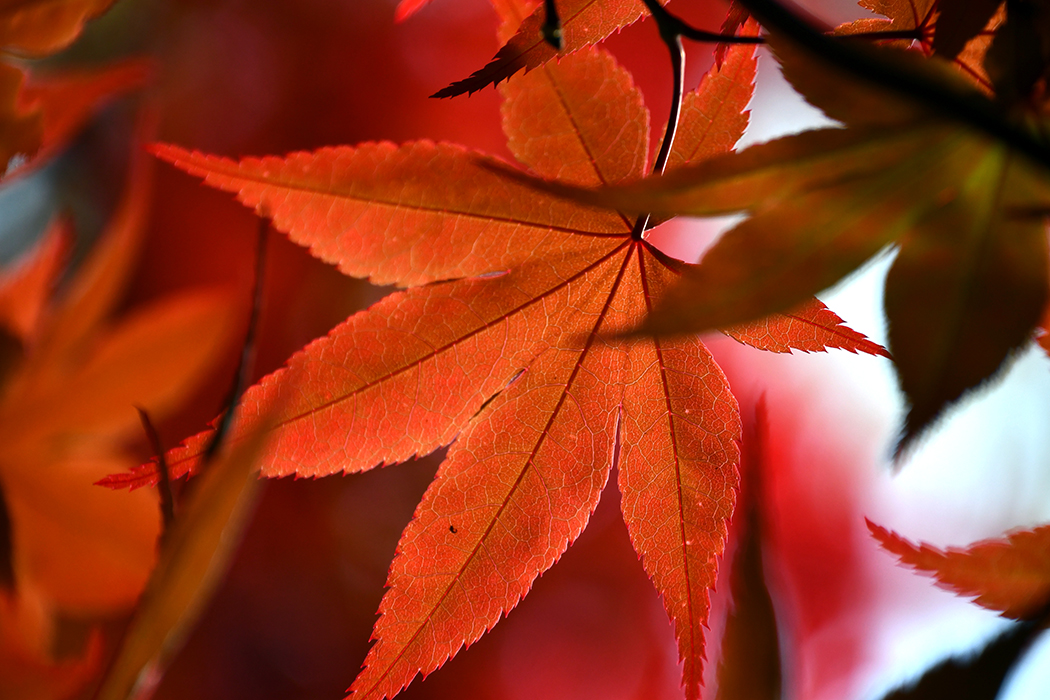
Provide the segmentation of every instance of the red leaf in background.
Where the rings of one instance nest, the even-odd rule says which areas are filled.
[[[430,2],[430,0],[401,0],[396,8],[394,18],[396,23],[406,20],[417,12]]]
[[[108,100],[145,84],[150,74],[149,63],[142,60],[131,60],[96,70],[28,76],[16,68],[0,64],[0,128],[4,147],[0,152],[0,167],[5,167],[4,179],[25,173],[60,152],[85,124],[94,112]]]
[[[18,99],[24,80],[24,73],[17,68],[4,64],[0,64],[0,147],[0,167],[5,172],[27,161],[35,155],[40,148],[43,128],[40,112],[27,113],[19,108]]]
[[[134,604],[155,560],[160,521],[154,493],[144,492],[121,498],[91,485],[96,478],[140,461],[128,448],[129,438],[137,433],[135,404],[146,406],[160,417],[168,416],[192,393],[229,346],[231,306],[225,292],[194,290],[161,298],[113,318],[134,265],[150,197],[152,162],[138,149],[134,150],[127,191],[102,235],[61,292],[51,299],[50,290],[61,273],[70,234],[66,224],[59,221],[25,266],[0,277],[0,318],[24,339],[5,368],[0,406],[0,481],[10,522],[12,586],[0,593],[0,697],[68,697],[98,672],[104,644],[95,627],[101,617],[122,614]],[[76,619],[88,637],[80,658],[56,662],[57,621]]]
[[[861,0],[861,6],[887,18],[865,18],[841,25],[834,30],[838,34],[848,34],[916,30],[918,47],[928,55],[936,51],[942,55],[939,39],[943,43],[942,29],[943,13],[938,17],[937,10],[943,10],[943,6],[931,0]],[[992,85],[983,64],[985,55],[990,45],[994,31],[1005,17],[1005,8],[998,2],[999,12],[993,12],[981,31],[958,42],[969,30],[958,31],[954,27],[950,28],[956,36],[951,39],[949,55],[945,55],[957,68],[987,94],[992,95]],[[966,24],[977,15],[966,9],[961,12],[953,11],[952,16]],[[886,44],[907,48],[912,42],[906,39],[881,42]],[[953,3],[953,10],[971,0]],[[977,0],[977,4],[988,4],[986,0]]]
[[[71,223],[65,219],[58,219],[29,254],[13,269],[5,270],[0,280],[0,324],[9,332],[24,343],[29,342],[34,336],[56,282],[67,261],[73,241]]]
[[[62,150],[85,124],[93,113],[110,100],[120,95],[144,86],[152,75],[152,65],[147,59],[125,60],[96,69],[50,73],[31,74],[18,97],[19,109],[27,113],[39,110],[42,116],[42,144],[36,159],[43,160]]]
[[[983,540],[964,548],[950,548],[943,550],[924,543],[915,544],[895,533],[868,521],[869,530],[883,548],[897,556],[902,563],[934,577],[940,586],[963,596],[972,597],[981,606],[1000,612],[1006,617],[1024,619],[1039,611],[1050,599],[1050,524],[1011,533],[1000,539]]]

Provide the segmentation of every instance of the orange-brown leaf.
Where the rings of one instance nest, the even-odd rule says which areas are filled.
[[[702,342],[694,338],[670,340],[649,340],[630,345],[623,403],[623,448],[619,476],[623,512],[634,547],[661,595],[668,614],[674,622],[687,698],[699,698],[702,684],[705,630],[709,611],[708,590],[713,587],[725,541],[728,520],[734,510],[741,418],[727,381]],[[640,258],[639,288],[630,291],[652,304],[676,278],[654,256],[643,254]]]
[[[1003,538],[984,540],[963,548],[940,549],[924,543],[914,544],[896,533],[868,521],[868,526],[873,536],[884,548],[898,557],[902,563],[934,577],[939,585],[960,595],[974,598],[976,603],[1011,618],[1023,619],[1039,611],[1050,599],[1050,525],[1011,533]]]
[[[573,60],[575,68],[571,73],[550,64],[527,80],[516,81],[499,87],[504,99],[502,110],[503,126],[508,138],[508,147],[517,159],[542,177],[583,186],[598,186],[642,177],[648,169],[648,148],[649,114],[628,73],[617,65],[611,55],[593,48],[586,48]],[[620,125],[615,135],[596,127],[604,122]]]
[[[475,92],[489,85],[497,84],[523,69],[529,71],[557,57],[559,53],[542,37],[541,28],[545,20],[545,10],[540,6],[522,24],[515,35],[499,50],[491,62],[465,79],[459,81],[435,93],[434,97],[448,97]],[[558,4],[563,32],[563,56],[600,41],[616,31],[639,20],[646,11],[641,0],[566,0]]]
[[[178,649],[221,580],[247,522],[260,489],[256,472],[266,433],[261,429],[233,447],[222,452],[187,500],[173,528],[167,535],[163,550],[116,657],[96,697],[100,700],[121,700],[147,693]]]
[[[0,5],[0,49],[29,56],[42,56],[56,52],[72,43],[79,35],[85,22],[102,14],[115,0],[9,0]]]

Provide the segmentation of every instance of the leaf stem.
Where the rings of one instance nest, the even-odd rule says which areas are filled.
[[[787,0],[740,0],[740,4],[756,17],[763,26],[783,34],[820,60],[841,70],[858,79],[906,98],[933,111],[941,116],[974,128],[1005,143],[1046,167],[1050,167],[1050,147],[1029,131],[1007,119],[995,105],[985,98],[954,91],[939,81],[925,75],[909,72],[887,62],[869,52],[859,50],[848,42],[830,38],[812,26],[812,21],[803,18],[804,13]]]
[[[162,528],[159,541],[163,544],[174,523],[175,517],[174,495],[171,486],[171,481],[163,447],[158,434],[146,410],[140,407],[136,406],[140,421],[151,447],[157,459],[158,474],[159,478],[157,484],[160,496],[160,506],[162,518]]]
[[[667,36],[673,36],[679,39],[683,37],[694,41],[733,44],[764,44],[765,40],[761,37],[728,35],[708,31],[695,28],[671,13],[656,0],[643,0],[660,29],[661,36],[667,44]]]
[[[661,146],[653,166],[653,173],[658,175],[663,173],[672,148],[680,118],[684,89],[684,70],[685,56],[682,40],[684,23],[665,10],[657,0],[643,0],[657,24],[660,36],[667,47],[670,55],[673,77],[673,86],[670,112]],[[631,235],[633,240],[641,240],[649,225],[650,215],[646,213],[637,219]]]
[[[269,224],[269,212],[259,211],[260,220],[257,237],[251,310],[238,364],[233,383],[226,402],[228,408],[222,415],[214,433],[203,455],[202,463],[207,464],[216,454],[231,426],[236,409],[242,395],[248,384],[255,356],[257,330],[263,299],[263,294]]]

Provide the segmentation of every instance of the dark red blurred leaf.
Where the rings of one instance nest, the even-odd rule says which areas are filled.
[[[42,239],[28,255],[13,268],[3,270],[0,279],[0,325],[24,344],[30,343],[36,334],[47,304],[67,261],[73,241],[71,223],[63,218],[55,221]]]
[[[781,663],[776,616],[766,582],[762,556],[764,495],[765,443],[769,431],[764,397],[758,401],[753,420],[745,427],[741,465],[741,501],[734,519],[734,530],[739,538],[734,554],[730,580],[732,608],[727,618],[722,641],[720,664],[718,668],[716,700],[779,700],[782,690]]]
[[[89,70],[31,74],[18,97],[18,109],[27,114],[40,113],[42,120],[41,147],[35,158],[22,167],[28,168],[58,153],[76,136],[95,111],[117,96],[144,86],[152,76],[152,65],[148,60],[143,59],[126,61]]]

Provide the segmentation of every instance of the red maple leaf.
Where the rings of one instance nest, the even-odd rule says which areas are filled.
[[[156,146],[155,153],[272,217],[276,227],[346,273],[408,288],[355,315],[290,359],[289,369],[275,372],[246,393],[232,439],[245,434],[278,398],[283,402],[262,474],[310,476],[359,472],[453,445],[401,539],[374,634],[376,640],[351,691],[365,698],[393,697],[419,673],[428,674],[495,624],[584,529],[615,464],[631,539],[675,623],[688,697],[699,697],[708,602],[735,497],[740,419],[726,379],[699,338],[623,339],[687,266],[652,248],[638,222],[619,213],[587,208],[538,193],[497,173],[492,160],[450,144],[374,143],[237,162],[169,146]],[[591,186],[641,177],[648,171],[649,114],[629,75],[606,53],[591,47],[502,86],[504,128],[516,158],[541,176]],[[744,130],[755,65],[751,49],[737,47],[684,104],[681,140],[671,163],[705,158],[729,150]],[[880,352],[816,301],[794,314],[780,315],[761,331],[737,329],[730,334],[756,346],[816,350],[829,346]],[[209,433],[202,433],[168,455],[175,476],[195,470]],[[150,466],[106,480],[110,486],[148,485],[156,476]]]

